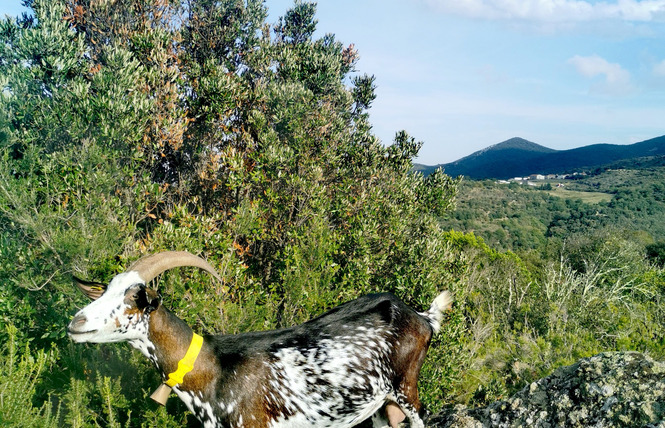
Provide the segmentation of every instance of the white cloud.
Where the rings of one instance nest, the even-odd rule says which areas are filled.
[[[653,68],[653,75],[659,78],[664,78],[665,76],[665,60],[663,60],[655,65]]]
[[[598,76],[604,76],[603,82],[596,84],[591,88],[591,92],[604,95],[625,95],[633,91],[633,87],[630,73],[619,64],[615,63],[611,63],[598,55],[586,56],[587,57],[576,55],[568,60],[569,64],[573,65],[578,72],[585,77],[590,78],[594,78]]]
[[[442,11],[478,19],[503,20],[523,20],[543,22],[581,22],[615,20],[637,22],[665,21],[665,0],[624,0],[596,2],[581,0],[424,0],[428,5]]]
[[[594,77],[600,75],[605,75],[609,83],[624,82],[630,80],[630,74],[618,64],[614,63],[610,63],[602,57],[595,55],[585,57],[577,55],[568,60],[577,70],[578,72],[586,77]]]

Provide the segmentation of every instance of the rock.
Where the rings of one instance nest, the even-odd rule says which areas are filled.
[[[656,361],[643,354],[634,352],[605,353],[583,359],[572,365],[558,369],[553,374],[530,384],[509,399],[496,402],[484,408],[469,409],[463,406],[456,406],[428,419],[427,426],[432,428],[531,427],[649,427],[665,428],[665,363]]]

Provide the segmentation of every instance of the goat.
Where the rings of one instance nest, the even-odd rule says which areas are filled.
[[[68,334],[74,342],[108,343],[126,341],[152,361],[165,380],[152,397],[163,405],[172,389],[205,427],[309,427],[351,427],[371,417],[374,425],[395,427],[407,417],[412,427],[424,427],[416,382],[432,336],[439,330],[444,311],[451,307],[452,299],[446,290],[436,298],[427,312],[418,313],[390,293],[371,294],[343,304],[303,324],[278,330],[228,335],[198,335],[184,322],[163,306],[160,293],[146,285],[164,271],[181,265],[202,268],[221,281],[219,276],[205,260],[186,252],[166,251],[141,258],[126,271],[115,276],[108,285],[74,279],[79,288],[93,301],[78,312],[68,326]]]

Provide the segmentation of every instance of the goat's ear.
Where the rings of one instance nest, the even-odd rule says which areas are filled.
[[[77,286],[87,297],[93,301],[97,299],[106,291],[107,285],[105,284],[87,281],[81,279],[74,276],[73,277],[74,282]]]
[[[143,286],[141,286],[136,295],[136,304],[138,309],[143,311],[147,314],[152,312],[158,309],[161,302],[161,297],[159,293],[154,289]]]

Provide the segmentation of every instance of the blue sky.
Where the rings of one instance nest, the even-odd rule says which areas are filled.
[[[567,149],[595,143],[628,144],[665,134],[665,0],[353,0],[320,0],[317,8],[318,34],[332,33],[344,44],[354,44],[361,56],[356,70],[376,76],[377,98],[370,112],[375,134],[386,144],[390,143],[396,131],[404,129],[424,144],[417,161],[429,165],[453,161],[488,146],[516,136],[556,149]],[[267,0],[272,23],[293,4],[293,0]],[[0,15],[20,12],[20,0],[5,0],[0,7]]]

